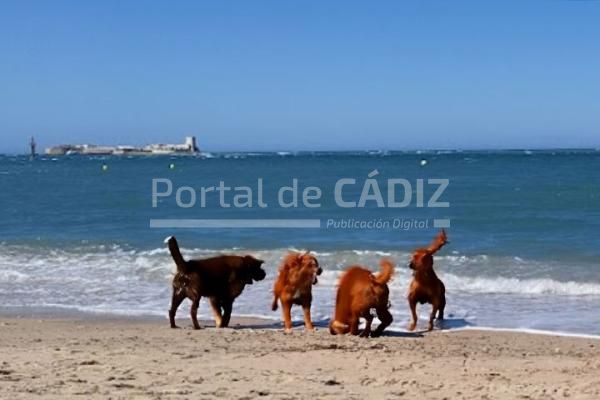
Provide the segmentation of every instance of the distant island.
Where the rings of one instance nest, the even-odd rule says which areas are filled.
[[[195,154],[199,152],[196,142],[196,136],[187,136],[183,144],[150,144],[143,147],[139,147],[123,145],[115,146],[101,146],[90,144],[68,144],[49,147],[45,149],[45,154],[50,155],[159,155],[182,154]]]

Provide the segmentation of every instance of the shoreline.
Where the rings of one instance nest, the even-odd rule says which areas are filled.
[[[167,313],[163,316],[148,314],[131,315],[115,313],[94,312],[60,307],[46,307],[34,309],[27,307],[14,307],[0,306],[0,320],[5,319],[65,320],[70,321],[115,321],[120,322],[163,323],[168,324],[168,318]],[[435,332],[450,334],[464,331],[510,333],[592,340],[600,340],[600,335],[583,333],[524,328],[507,328],[470,325],[466,326],[438,329],[434,329]],[[236,329],[242,329],[246,326],[251,326],[257,329],[282,330],[283,325],[279,316],[271,318],[265,316],[233,314],[231,328]],[[184,327],[191,324],[186,312],[181,312],[176,319],[179,326]],[[199,315],[199,321],[202,327],[214,327],[214,321],[208,317]],[[407,330],[394,327],[387,327],[385,332],[392,332],[396,334],[412,334]],[[313,321],[316,328],[327,329],[327,321]],[[297,319],[292,321],[295,329],[304,325],[301,319]],[[420,333],[428,333],[424,330],[416,330]]]
[[[35,395],[44,398],[135,398],[174,399],[183,397],[300,399],[309,398],[343,399],[350,398],[398,398],[417,396],[434,399],[517,398],[558,398],[597,399],[600,395],[600,343],[592,339],[487,331],[474,329],[409,333],[391,331],[379,338],[367,339],[349,336],[333,336],[325,329],[319,328],[314,332],[304,332],[301,326],[287,336],[271,322],[235,319],[236,328],[192,330],[188,321],[181,320],[182,329],[170,329],[166,320],[111,317],[94,319],[9,317],[0,316],[0,340],[3,358],[0,362],[0,384],[7,399],[26,399]]]

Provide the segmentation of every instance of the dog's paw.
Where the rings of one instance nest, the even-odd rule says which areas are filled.
[[[407,329],[410,331],[414,331],[416,328],[416,323],[413,323],[409,324],[409,325]]]
[[[287,328],[283,330],[284,334],[292,334],[293,332],[292,328]]]

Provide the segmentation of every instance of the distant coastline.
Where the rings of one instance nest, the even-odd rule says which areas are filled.
[[[184,154],[195,154],[199,152],[196,142],[195,136],[187,136],[183,144],[150,144],[143,147],[138,147],[126,145],[110,146],[101,146],[90,144],[66,144],[45,148],[45,154],[54,156],[59,155],[161,155]]]

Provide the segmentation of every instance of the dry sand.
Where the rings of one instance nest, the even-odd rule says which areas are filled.
[[[474,331],[437,332],[413,335],[391,333],[378,339],[331,336],[322,328],[310,334],[299,329],[291,335],[284,335],[280,330],[263,329],[265,321],[236,321],[254,324],[251,328],[217,330],[211,327],[197,331],[188,328],[190,321],[180,320],[183,329],[169,330],[167,320],[63,318],[17,318],[12,316],[0,318],[0,397],[6,399],[44,398],[123,399],[235,398],[242,399],[340,399],[365,398],[374,399],[397,398],[422,399],[600,399],[600,340],[499,332]]]

